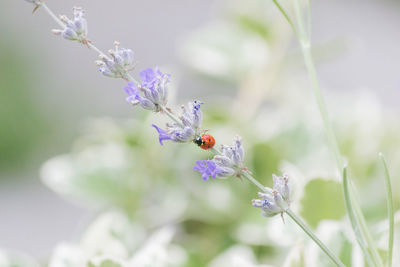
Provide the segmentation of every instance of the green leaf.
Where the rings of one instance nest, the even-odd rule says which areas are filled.
[[[302,208],[300,214],[311,226],[315,228],[321,220],[328,219],[336,220],[340,220],[345,214],[345,207],[344,202],[342,196],[341,186],[339,182],[329,180],[319,179],[314,179],[307,184],[305,188],[304,196],[301,201]]]
[[[392,190],[391,185],[390,176],[386,162],[383,154],[379,152],[379,156],[381,159],[384,170],[385,176],[386,188],[387,194],[386,192],[387,200],[388,219],[389,221],[389,236],[388,245],[387,262],[387,266],[390,267],[392,266],[392,253],[393,249],[394,227],[394,218],[393,203]]]
[[[361,209],[356,201],[353,190],[347,176],[347,170],[346,165],[343,169],[343,191],[347,210],[350,221],[358,243],[363,252],[365,259],[369,266],[383,266],[379,262],[380,258],[374,252],[375,247],[366,225],[366,223],[361,211]]]
[[[266,40],[270,39],[270,31],[267,25],[262,21],[261,21],[254,17],[246,15],[240,15],[236,17],[236,19],[241,27],[242,27],[246,30],[254,33],[257,34]]]

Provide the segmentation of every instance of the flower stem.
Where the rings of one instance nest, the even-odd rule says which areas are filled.
[[[335,256],[322,242],[311,230],[301,219],[294,214],[292,210],[288,209],[284,212],[301,228],[325,253],[337,266],[341,267],[345,267],[345,266],[340,260],[340,259]]]
[[[39,5],[43,7],[43,8],[50,16],[51,17],[52,17],[55,22],[63,29],[65,28],[65,24],[60,20],[44,2],[40,2],[40,4]]]
[[[40,2],[40,4],[39,5],[43,7],[43,8],[54,21],[63,29],[65,29],[66,26],[44,2]],[[89,41],[88,40],[87,45],[88,47],[92,49],[100,55],[104,56],[105,58],[109,59],[109,57],[102,51]],[[134,82],[136,82],[132,77],[131,77]],[[128,74],[127,74],[127,75],[131,76]]]
[[[294,0],[294,4],[296,15],[299,31],[299,40],[303,55],[305,64],[312,84],[312,87],[319,110],[322,118],[328,139],[328,141],[335,156],[336,161],[339,172],[339,175],[342,171],[343,163],[337,140],[330,122],[328,114],[326,107],[321,91],[311,51],[310,39],[305,30],[303,22],[302,11],[300,8],[298,0]],[[310,16],[312,14],[307,14]],[[311,24],[311,22],[308,23]]]
[[[334,153],[338,169],[341,170],[343,167],[343,162],[338,145],[336,137],[329,119],[327,110],[321,92],[314,64],[310,49],[310,46],[305,46],[303,43],[302,47],[305,64],[309,74],[309,76],[313,86],[312,86],[316,101],[322,118],[328,139],[331,148]]]
[[[177,124],[183,128],[184,128],[184,126],[179,118],[177,117],[164,106],[161,106],[161,109],[163,112],[165,114],[172,120],[177,123]]]
[[[242,175],[252,183],[264,192],[267,192],[265,188],[265,186],[264,186],[254,178],[251,174],[246,171],[244,171],[240,174]]]

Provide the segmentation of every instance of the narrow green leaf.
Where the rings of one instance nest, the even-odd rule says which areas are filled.
[[[368,248],[375,263],[377,267],[383,267],[383,263],[379,253],[375,245],[375,243],[369,231],[365,218],[357,201],[355,195],[355,191],[351,184],[352,183],[349,183],[350,187],[349,186],[350,195],[353,206],[353,207],[357,221],[359,222],[360,228],[366,241]]]
[[[285,18],[290,25],[293,31],[296,36],[297,37],[299,38],[296,28],[293,23],[289,16],[283,8],[279,3],[277,0],[273,0],[274,3],[279,10]]]
[[[394,219],[393,202],[392,191],[390,175],[388,169],[384,155],[381,153],[379,153],[379,156],[382,162],[383,168],[384,168],[387,197],[387,206],[389,225],[389,234],[388,247],[387,262],[387,266],[390,267],[392,266],[392,254],[393,250],[394,228]]]
[[[367,246],[364,239],[358,222],[354,211],[349,188],[349,181],[347,175],[347,169],[346,165],[343,169],[343,190],[347,212],[357,241],[359,245],[362,250],[364,255],[367,262],[370,267],[376,266],[373,262]]]

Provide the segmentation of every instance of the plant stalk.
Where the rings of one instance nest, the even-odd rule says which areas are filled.
[[[301,219],[294,214],[292,210],[288,209],[285,212],[301,229],[315,242],[336,265],[340,267],[345,267],[345,266],[340,260],[340,259],[335,256],[322,242],[312,231]]]

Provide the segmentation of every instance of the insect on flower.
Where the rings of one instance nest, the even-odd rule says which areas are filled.
[[[213,148],[215,144],[215,140],[214,137],[208,134],[203,134],[203,135],[198,137],[193,140],[193,142],[203,149],[206,150]]]

